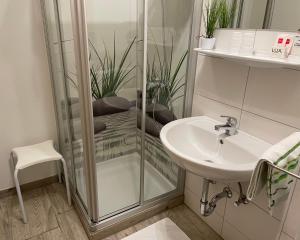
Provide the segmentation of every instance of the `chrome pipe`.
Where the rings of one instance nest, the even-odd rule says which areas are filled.
[[[207,211],[208,207],[208,196],[210,180],[204,178],[203,180],[202,189],[202,196],[200,202],[200,212],[202,216],[206,216]]]
[[[231,198],[232,196],[232,192],[230,188],[228,186],[224,187],[223,191],[217,194],[209,201],[208,202],[209,184],[211,183],[215,184],[215,182],[211,180],[205,179],[203,181],[202,192],[202,196],[200,202],[200,211],[201,215],[206,217],[211,215],[214,211],[217,205],[217,202],[222,199],[225,198]]]

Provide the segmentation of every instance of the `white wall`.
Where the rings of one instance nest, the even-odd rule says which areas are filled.
[[[39,2],[35,0],[2,0],[0,11],[0,81],[1,85],[0,90],[0,107],[1,111],[0,120],[0,191],[14,186],[10,168],[9,161],[10,150],[14,147],[31,144],[48,139],[56,139],[56,131],[54,110],[52,98],[51,85],[44,39],[43,26]],[[27,182],[38,179],[47,177],[56,173],[54,164],[49,164],[51,165],[35,167],[28,171],[24,169],[24,174],[22,174],[22,181]]]
[[[299,109],[300,95],[300,71],[284,69],[256,68],[215,58],[207,57],[199,55],[193,102],[193,116],[204,115],[223,121],[219,116],[223,114],[233,116],[239,119],[239,129],[249,133],[271,143],[275,143],[291,133],[300,129],[300,113]],[[262,192],[251,204],[235,208],[232,202],[238,199],[237,184],[230,184],[234,190],[232,199],[228,200],[223,199],[219,202],[215,213],[211,216],[203,219],[219,233],[226,240],[275,240],[277,232],[280,231],[280,222],[285,207],[289,202],[283,202],[275,208],[273,217],[268,214],[266,194]],[[296,236],[300,215],[300,189],[298,183],[292,199],[288,216],[283,229],[282,239],[291,239]],[[199,215],[199,206],[202,178],[188,172],[186,179],[185,203]],[[255,42],[256,49],[266,46],[275,39],[277,34],[269,32],[259,31],[256,36],[261,38]],[[224,186],[222,183],[218,183],[211,188],[211,195],[221,191]],[[244,183],[245,190],[248,184]],[[225,39],[221,39],[222,45]]]

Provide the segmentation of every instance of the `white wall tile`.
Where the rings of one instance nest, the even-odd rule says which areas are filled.
[[[300,71],[284,69],[264,69],[252,68],[250,72],[245,98],[244,109],[250,112],[284,123],[297,128],[300,128],[300,113],[299,109],[300,95]]]
[[[267,191],[264,187],[254,198],[252,201],[253,204],[260,208],[268,214],[270,213],[268,206],[268,202]],[[272,216],[278,220],[281,220],[283,216],[285,209],[288,203],[287,199],[288,199],[289,196],[287,196],[286,199],[284,199],[276,204],[277,205],[273,207],[272,212]],[[232,183],[231,182],[230,187],[237,195],[239,192],[239,188],[237,183]],[[244,195],[245,193],[246,195],[249,184],[249,182],[244,182],[242,183],[242,188]],[[232,200],[236,201],[238,199],[236,198]]]
[[[240,118],[240,129],[268,142],[275,143],[300,128],[300,113],[299,109],[300,95],[300,71],[285,69],[276,69],[250,68],[248,83],[246,89],[246,82],[248,71],[248,67],[221,59],[199,56],[192,115],[205,115],[223,121],[218,115],[225,114]],[[269,215],[266,196],[263,191],[255,198],[253,203],[235,208],[232,202],[238,199],[237,186],[232,184],[234,191],[234,197],[226,202],[225,213],[222,232],[225,240],[245,239],[256,240],[275,240],[282,216],[288,201],[283,201],[273,210],[273,217]],[[281,235],[281,240],[290,240],[297,235],[298,224],[300,220],[300,211],[297,211],[300,200],[300,188],[297,184],[297,188],[293,197],[284,228],[285,233]],[[186,203],[199,214],[199,202],[200,196],[199,177],[188,174],[186,184]],[[257,54],[269,54],[271,46],[278,34],[270,31],[258,31],[256,35],[255,50]],[[230,40],[233,30],[227,31],[217,31],[216,36],[222,41],[217,41],[216,48],[226,50],[230,45]],[[218,231],[222,219],[219,212],[204,220]],[[249,183],[243,183],[245,192]]]
[[[203,56],[199,55],[198,60],[197,66],[196,83],[195,82],[196,89],[196,93],[209,98],[216,100],[221,101],[227,104],[237,107],[241,107],[242,105],[245,87],[249,68],[247,66],[234,63],[221,59]]]
[[[226,206],[225,217],[224,219],[234,226],[240,232],[251,240],[256,240],[260,239],[267,240],[272,240],[276,239],[276,235],[278,230],[279,230],[279,226],[280,222],[274,218],[270,216],[270,215],[253,204],[243,205],[238,206],[240,207],[235,207],[233,203],[237,198],[237,194],[233,191],[233,198],[229,199]]]
[[[243,111],[242,114],[240,125],[240,129],[252,135],[262,139],[270,143],[274,144],[286,137],[297,130],[297,129],[265,118],[248,112]]]
[[[196,213],[199,215],[200,213],[200,205],[198,197],[198,195],[197,195],[191,191],[187,188],[185,188],[184,197],[184,203],[191,209]]]
[[[187,188],[195,194],[199,196],[201,196],[202,184],[203,182],[201,177],[194,174],[188,171],[186,173],[186,177],[185,184],[186,188]]]
[[[184,192],[185,197],[184,201],[186,205],[194,211],[197,215],[201,217],[203,221],[205,221],[209,226],[213,228],[213,230],[219,234],[221,234],[222,226],[223,222],[223,218],[219,216],[219,215],[215,213],[208,217],[202,217],[200,214],[200,205],[199,198],[196,194],[192,193],[189,189],[185,188],[185,194]]]
[[[197,94],[194,94],[193,106],[192,111],[192,116],[194,116],[205,115],[217,120],[221,121],[225,121],[224,119],[219,116],[221,115],[227,115],[235,117],[238,119],[240,118],[240,113],[241,113],[240,109],[212,100],[201,96]]]
[[[221,235],[222,226],[223,222],[224,221],[222,217],[221,217],[217,214],[213,214],[210,216],[206,217],[202,217],[202,220],[208,224],[212,229],[220,235]]]
[[[250,240],[240,232],[232,225],[225,220],[223,224],[222,232],[221,236],[222,236],[224,240]]]

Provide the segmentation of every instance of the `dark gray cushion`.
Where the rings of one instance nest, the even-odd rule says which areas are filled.
[[[137,105],[137,101],[135,100],[133,100],[129,102],[130,104],[130,108],[138,106]]]
[[[145,122],[145,129],[146,133],[147,133],[155,137],[159,138],[161,129],[162,129],[163,125],[146,115]],[[141,111],[138,110],[137,115],[137,125],[140,130],[141,128]]]
[[[164,125],[168,123],[177,119],[175,115],[165,106],[160,104],[150,104],[146,106],[146,110],[147,114],[155,120]]]
[[[130,107],[130,104],[128,100],[124,98],[116,96],[111,96],[113,97],[105,97],[101,99],[97,100],[93,102],[93,115],[95,116],[99,116],[117,113],[121,112],[128,111]]]
[[[104,122],[103,124],[103,122],[96,119],[94,119],[94,134],[96,134],[106,129],[106,126]]]
[[[73,135],[73,140],[76,140],[82,138],[81,123],[80,118],[75,118],[70,121],[71,127],[71,132]],[[99,120],[101,119],[94,118],[94,134],[100,133],[102,131],[106,129],[106,124],[101,121]]]
[[[137,107],[141,109],[142,107],[142,91],[141,90],[137,90],[137,100],[136,101]]]
[[[68,100],[69,104],[79,103],[79,98],[77,97],[70,97]]]
[[[80,107],[79,102],[75,103],[70,104],[70,118],[79,118],[80,116]]]

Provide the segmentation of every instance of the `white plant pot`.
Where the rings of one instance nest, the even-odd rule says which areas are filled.
[[[216,38],[209,38],[201,37],[201,48],[203,49],[210,50],[214,48],[216,40]]]

